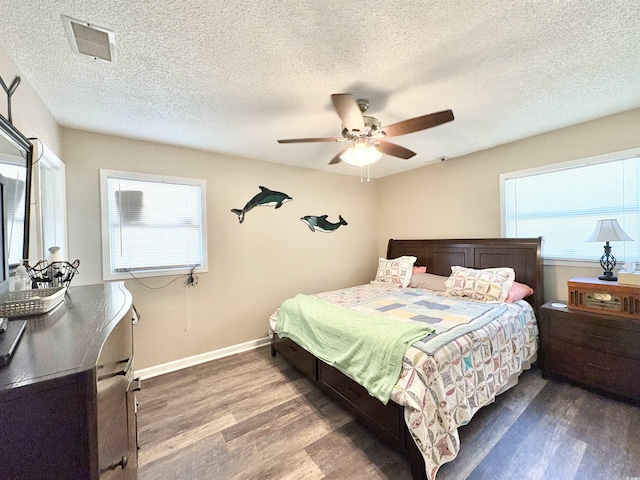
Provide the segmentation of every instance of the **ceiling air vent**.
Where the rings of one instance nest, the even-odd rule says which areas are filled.
[[[111,62],[115,62],[115,37],[114,32],[108,29],[62,15],[65,30],[69,39],[72,50],[80,54],[91,56],[91,57]]]

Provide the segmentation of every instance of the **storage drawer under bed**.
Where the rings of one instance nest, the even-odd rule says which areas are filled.
[[[336,369],[318,359],[318,381],[321,387],[328,393],[341,398],[343,403],[346,403],[349,408],[358,412],[362,416],[361,420],[399,450],[405,450],[405,427],[402,407],[390,401],[386,406],[377,399],[369,394],[366,389]]]
[[[406,452],[409,447],[417,450],[412,439],[407,435],[404,420],[404,408],[391,401],[385,405],[377,399],[369,395],[367,390],[335,368],[317,359],[310,353],[288,338],[282,338],[276,335],[272,338],[272,355],[279,353],[289,362],[315,383],[328,395],[332,397],[354,413],[362,423],[375,432],[380,438],[399,451]],[[419,453],[419,464],[422,464],[422,457]],[[408,437],[411,445],[406,444]]]
[[[294,365],[306,376],[314,381],[316,380],[316,376],[315,357],[307,351],[288,338],[282,338],[276,335],[275,340],[275,349],[284,357]]]

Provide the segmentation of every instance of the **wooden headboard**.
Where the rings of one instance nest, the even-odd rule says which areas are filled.
[[[512,267],[516,274],[516,281],[529,285],[534,289],[534,294],[526,299],[533,307],[539,319],[539,307],[544,303],[544,295],[541,250],[542,237],[538,238],[505,238],[471,239],[389,240],[387,251],[387,258],[396,258],[403,255],[409,255],[417,257],[416,265],[427,266],[427,272],[435,274],[449,276],[453,265],[479,269],[499,267]]]

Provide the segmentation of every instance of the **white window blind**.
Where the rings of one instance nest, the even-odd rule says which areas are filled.
[[[105,279],[125,278],[163,274],[186,273],[197,267],[199,271],[206,271],[206,229],[205,200],[205,182],[200,180],[101,170],[101,178],[103,206],[103,245],[106,236],[108,251],[103,247],[103,256],[107,256],[108,264],[103,257]]]
[[[26,189],[26,170],[23,164],[17,164],[12,156],[7,155],[3,157],[0,163],[0,175],[3,176],[5,184],[5,206],[7,229],[7,234],[8,260],[10,265],[18,264],[22,263],[24,230],[25,220],[25,211],[16,208],[17,205],[24,205]],[[21,157],[17,157],[23,161]]]
[[[597,260],[603,252],[603,244],[586,242],[600,219],[615,218],[626,233],[636,241],[612,243],[613,253],[619,262],[627,260],[640,261],[640,157],[634,156],[619,159],[576,165],[521,175],[517,172],[503,176],[504,233],[508,237],[544,237],[542,257],[549,259]]]

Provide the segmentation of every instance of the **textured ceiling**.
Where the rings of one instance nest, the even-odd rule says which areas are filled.
[[[347,174],[359,174],[358,169],[344,164],[326,165],[342,146],[334,143],[281,145],[275,139],[340,135],[340,120],[331,107],[331,93],[351,93],[370,102],[368,114],[377,117],[384,125],[445,109],[453,109],[455,121],[429,130],[394,138],[394,142],[419,153],[408,161],[385,156],[370,169],[373,178],[419,167],[439,156],[454,157],[640,106],[640,1],[577,0],[495,1],[345,1],[263,0],[259,2],[198,0],[120,1],[88,0],[0,0],[0,42],[61,125],[70,127],[197,148],[261,160]],[[71,52],[60,15],[64,14],[115,31],[116,61],[113,65]]]

